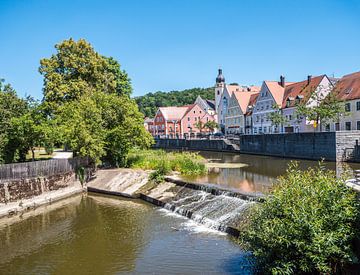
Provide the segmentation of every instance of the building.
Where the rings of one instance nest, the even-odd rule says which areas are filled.
[[[154,123],[154,119],[153,119],[146,117],[144,120],[144,125],[145,129],[151,133],[153,136],[154,134],[154,128],[155,130]]]
[[[246,134],[245,127],[245,122],[246,118],[245,115],[248,109],[248,106],[251,98],[259,94],[258,92],[244,91],[234,91],[230,99],[228,108],[225,117],[225,132],[228,136],[228,134]]]
[[[207,122],[211,120],[216,122],[216,115],[212,115],[203,109],[201,107],[199,104],[194,103],[194,104],[184,106],[176,107],[160,107],[157,112],[154,119],[153,126],[151,134],[156,137],[177,138],[184,138],[195,137],[201,132],[205,134],[206,130],[203,126]]]
[[[199,105],[204,111],[211,115],[215,115],[216,114],[215,101],[211,100],[204,99],[199,95],[196,99],[194,103]]]
[[[246,109],[245,118],[245,134],[252,134],[254,133],[253,128],[253,117],[252,115],[255,104],[260,93],[256,93],[252,95],[251,96],[248,105]]]
[[[287,133],[298,132],[313,132],[316,127],[315,121],[310,121],[306,118],[296,113],[296,105],[301,103],[310,108],[316,106],[330,93],[333,88],[333,86],[330,80],[326,75],[322,75],[315,77],[309,75],[306,80],[288,85],[285,88],[282,105],[282,114],[285,118],[286,122],[283,126],[283,132]],[[318,128],[320,131],[322,130]]]
[[[269,117],[270,113],[274,112],[281,108],[286,85],[293,84],[291,83],[285,83],[285,76],[280,76],[280,81],[264,81],[262,85],[258,96],[252,110],[252,124],[253,134],[265,133],[277,133],[281,131],[281,127],[279,126],[273,125]]]
[[[187,105],[182,107],[160,107],[157,112],[154,118],[154,128],[153,135],[159,137],[179,138],[183,136],[183,129],[181,126],[181,121],[188,109]]]
[[[356,130],[360,130],[360,72],[350,74],[346,75],[336,82],[334,92],[338,93],[338,99],[344,101],[346,115],[339,115],[339,118],[335,121],[329,124],[328,129],[331,131],[339,131]]]
[[[252,86],[241,86],[237,84],[231,84],[229,85],[225,84],[225,79],[222,73],[222,69],[219,69],[218,75],[216,79],[215,94],[215,104],[217,116],[217,122],[220,128],[223,133],[225,132],[225,116],[226,116],[229,103],[231,97],[234,92],[258,92],[260,87]]]

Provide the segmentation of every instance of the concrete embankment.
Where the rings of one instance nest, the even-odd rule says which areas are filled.
[[[49,177],[43,177],[28,179],[15,180],[3,182],[0,183],[0,218],[16,215],[22,215],[26,212],[35,209],[40,206],[51,204],[55,202],[69,197],[73,195],[81,193],[84,190],[80,182],[75,178],[75,174],[70,172],[60,175],[56,175]]]
[[[154,184],[148,181],[148,173],[140,170],[124,169],[115,169],[113,170],[104,170],[98,171],[98,178],[88,184],[88,191],[98,193],[135,198],[139,198],[160,207],[162,207],[199,222],[227,233],[236,237],[239,233],[239,225],[242,219],[241,214],[246,208],[255,202],[260,202],[264,200],[263,194],[246,194],[206,185],[187,182],[175,177],[166,177],[164,182],[158,184]]]
[[[161,149],[188,150],[204,150],[224,152],[232,152],[248,154],[262,155],[291,158],[315,160],[319,160],[323,159],[329,161],[347,161],[360,162],[360,149],[357,143],[360,139],[360,131],[339,131],[335,132],[292,133],[280,134],[246,135],[239,136],[239,139],[231,141],[225,140],[196,140],[174,139],[157,139],[154,148]]]

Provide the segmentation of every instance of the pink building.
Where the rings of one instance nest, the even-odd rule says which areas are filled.
[[[212,120],[216,122],[216,117],[210,114],[204,110],[197,104],[193,104],[179,107],[160,107],[155,115],[153,127],[153,132],[151,132],[154,136],[172,138],[178,138],[195,137],[200,131],[199,127],[196,126],[200,120],[204,124],[208,121]],[[202,129],[201,131],[204,133],[208,130]]]

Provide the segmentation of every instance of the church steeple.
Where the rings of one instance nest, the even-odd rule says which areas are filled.
[[[225,79],[222,73],[222,69],[219,68],[218,71],[218,76],[216,78],[216,83],[224,83],[225,81]]]

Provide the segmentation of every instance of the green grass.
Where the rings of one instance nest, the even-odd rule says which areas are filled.
[[[189,152],[166,152],[162,150],[132,150],[129,154],[127,160],[128,167],[134,168],[138,168],[146,170],[156,170],[150,177],[159,182],[163,176],[173,171],[178,172],[183,175],[201,175],[206,173],[206,169],[205,164],[206,160],[197,153]]]
[[[35,160],[46,160],[52,158],[52,155],[50,155],[46,153],[44,148],[40,147],[36,147],[35,152]],[[30,149],[26,155],[26,160],[28,161],[32,161],[32,153]]]

